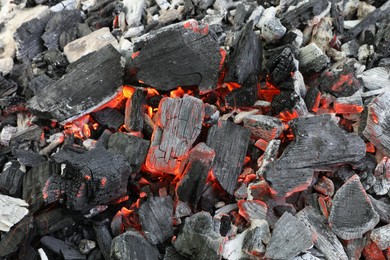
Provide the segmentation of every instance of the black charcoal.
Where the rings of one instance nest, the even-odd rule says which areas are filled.
[[[91,113],[91,115],[95,121],[99,123],[99,124],[108,128],[111,128],[117,131],[123,124],[124,122],[124,115],[114,108],[108,108],[110,107],[102,109],[96,112]]]
[[[125,127],[128,131],[133,131],[137,132],[143,130],[144,119],[146,100],[146,96],[147,92],[143,89],[139,88],[137,88],[131,97],[127,100],[126,104],[125,117],[124,123]]]

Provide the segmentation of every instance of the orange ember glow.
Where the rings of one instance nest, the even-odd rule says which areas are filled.
[[[332,86],[332,90],[335,91],[342,91],[344,87],[343,84],[348,83],[346,84],[351,85],[353,82],[353,77],[352,73],[348,73],[350,74],[342,75],[341,74],[339,81],[338,81]]]
[[[107,182],[107,178],[105,177],[104,176],[101,180],[101,184],[103,188],[105,186]]]
[[[366,142],[366,152],[371,153],[375,153],[376,148],[375,147],[371,142]]]
[[[130,86],[123,86],[123,90],[122,91],[124,98],[129,98],[134,94],[135,90],[135,88]]]
[[[352,113],[361,113],[364,109],[362,106],[353,104],[346,104],[334,103],[333,107],[334,107],[335,112],[339,114]]]
[[[241,85],[235,82],[227,82],[226,85],[229,90],[230,91],[234,91],[232,90],[237,89],[241,87]]]
[[[140,51],[136,51],[138,52],[134,52],[131,56],[132,59],[135,59],[140,53]]]
[[[223,68],[223,67],[226,57],[227,53],[224,49],[220,48],[221,59],[219,67],[220,72],[222,70]]]
[[[260,87],[259,90],[259,96],[264,100],[270,102],[273,100],[274,96],[279,95],[281,91],[275,86],[267,80],[266,84],[264,87]]]
[[[378,124],[379,122],[378,117],[374,110],[375,109],[371,109],[370,113],[371,112],[372,119],[375,124]]]
[[[159,93],[156,89],[152,88],[147,88],[147,97],[151,97],[154,96],[159,95]]]
[[[184,90],[180,87],[179,86],[177,90],[172,90],[170,93],[170,97],[175,98],[180,98],[184,96],[184,94],[188,94],[190,95],[194,92],[190,90],[184,91],[186,90]]]
[[[314,112],[318,112],[318,110],[321,98],[321,93],[318,93],[317,97],[316,98],[313,106],[311,110]]]
[[[288,111],[284,111],[278,114],[280,115],[276,116],[281,119],[284,122],[288,122],[293,119],[299,117],[298,112],[294,110],[293,112]]]
[[[258,148],[262,150],[263,151],[265,151],[267,147],[268,143],[266,140],[262,139],[258,139],[255,143],[254,145]]]

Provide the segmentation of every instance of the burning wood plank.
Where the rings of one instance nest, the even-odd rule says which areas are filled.
[[[313,246],[313,238],[312,233],[308,226],[307,226],[296,217],[287,212],[276,222],[270,242],[267,247],[265,257],[272,259],[287,259],[291,258],[308,249]]]
[[[303,190],[311,184],[313,170],[319,167],[349,162],[357,162],[365,156],[366,149],[364,141],[357,135],[347,133],[336,125],[331,119],[331,115],[321,115],[319,116],[298,118],[293,120],[291,126],[296,139],[290,144],[289,144],[280,157],[275,163],[271,165],[270,170],[265,173],[266,180],[270,182],[273,189],[281,196],[294,192]]]
[[[134,51],[140,51],[133,54],[133,65],[137,70],[137,79],[159,90],[170,90],[179,86],[190,86],[197,85],[202,92],[207,92],[217,87],[217,85],[221,56],[216,36],[207,26],[200,28],[195,20],[188,21],[164,27],[164,28],[150,33],[139,38],[134,47]]]
[[[141,224],[147,240],[154,245],[161,243],[173,236],[173,223],[172,219],[173,215],[173,202],[170,196],[165,197],[152,197],[142,204],[139,209],[139,219]]]
[[[145,164],[148,169],[158,172],[175,173],[183,159],[188,153],[199,134],[201,130],[204,114],[203,102],[199,99],[190,96],[186,96],[180,99],[164,98],[160,102],[158,110],[158,119],[153,134],[151,144]]]
[[[386,92],[381,95],[375,98],[370,104],[368,108],[368,112],[367,123],[366,127],[363,132],[364,136],[373,144],[383,152],[386,156],[390,156],[390,115],[388,112],[390,108],[390,92]]]
[[[206,144],[210,147],[215,150],[216,154],[212,168],[213,174],[224,190],[231,194],[233,194],[236,187],[237,181],[243,165],[250,139],[250,132],[248,129],[227,121],[221,121],[216,125],[212,126],[209,130]]]
[[[360,238],[368,231],[373,229],[379,221],[379,216],[375,211],[357,175],[354,175],[337,191],[334,197],[331,212],[329,218],[330,225],[334,233],[339,237],[346,240]]]
[[[180,179],[177,185],[176,189],[176,193],[179,200],[185,202],[191,202],[192,205],[196,206],[198,203],[203,192],[203,191],[207,176],[211,168],[211,166],[215,156],[215,152],[204,143],[199,143],[189,152],[187,160],[182,162],[180,168],[182,169],[180,175]]]
[[[70,120],[74,118],[90,112],[95,108],[107,102],[114,97],[123,81],[123,64],[121,61],[121,55],[110,45],[85,56],[73,63],[68,68],[68,72],[60,79],[47,87],[27,102],[28,106],[31,111],[45,118],[61,121]]]

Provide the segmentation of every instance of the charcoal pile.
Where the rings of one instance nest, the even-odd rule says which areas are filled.
[[[203,259],[220,260],[265,259],[322,260],[346,259],[390,260],[390,1],[354,0],[307,1],[283,0],[17,0],[0,2],[0,259],[86,259],[159,259],[170,260]]]

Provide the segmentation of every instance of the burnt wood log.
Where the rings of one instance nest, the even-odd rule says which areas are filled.
[[[227,73],[224,80],[226,82],[234,82],[242,84],[246,81],[251,74],[258,76],[261,70],[262,58],[262,47],[260,39],[252,30],[253,26],[253,21],[250,21],[242,30],[234,41],[227,65]]]
[[[332,207],[329,218],[330,225],[334,233],[339,237],[346,240],[362,238],[363,234],[373,229],[379,221],[379,216],[375,211],[372,204],[365,191],[357,175],[354,175],[338,189],[333,199]]]
[[[124,123],[126,130],[130,131],[134,131],[138,132],[143,130],[146,100],[146,96],[147,92],[143,89],[139,88],[137,88],[132,96],[126,101],[125,118]]]
[[[388,112],[390,108],[390,92],[386,92],[381,95],[377,97],[369,104],[368,108],[368,112],[367,123],[363,133],[366,138],[379,149],[387,156],[390,156],[390,115]]]
[[[316,247],[322,252],[327,259],[332,259],[349,260],[345,252],[341,243],[336,236],[332,231],[327,224],[327,220],[318,212],[313,208],[307,205],[304,209],[299,212],[296,216],[304,223],[316,232],[317,239],[314,243]]]
[[[38,235],[43,236],[57,231],[72,225],[76,222],[75,221],[70,215],[65,214],[61,208],[56,208],[51,210],[45,211],[41,213],[34,218],[34,223],[37,229],[37,231]]]
[[[151,197],[145,202],[140,206],[138,213],[140,222],[146,238],[151,244],[156,245],[163,242],[169,238],[173,236],[173,202],[170,196],[165,197]]]
[[[356,162],[362,159],[365,155],[366,150],[364,141],[359,136],[345,132],[332,121],[330,115],[318,115],[320,116],[296,118],[292,121],[291,126],[296,139],[287,146],[283,153],[277,161],[271,165],[269,170],[265,172],[265,177],[272,187],[280,196],[289,195],[293,192],[304,190],[311,184],[312,176],[314,169],[326,166],[336,165],[341,163]]]
[[[157,248],[151,244],[139,233],[135,231],[128,231],[116,237],[112,240],[111,251],[111,258],[109,259],[116,260],[151,259],[159,259],[159,252]]]
[[[288,29],[292,29],[300,27],[300,25],[309,23],[307,22],[312,19],[317,15],[321,14],[328,6],[329,2],[327,1],[322,1],[310,0],[282,14],[281,19],[281,23]]]
[[[25,174],[25,172],[21,171],[20,168],[21,164],[16,161],[10,161],[4,166],[3,170],[0,174],[0,192],[4,194],[19,198],[23,197],[22,196],[22,190],[23,178]]]
[[[123,125],[124,121],[124,115],[114,108],[105,108],[95,112],[91,113],[92,118],[101,125],[110,128],[114,129],[116,132]]]
[[[148,150],[150,145],[150,141],[135,136],[123,134],[124,133],[117,132],[109,137],[108,146],[108,150],[114,153],[123,155],[130,165],[133,173],[137,173],[140,171],[143,164],[146,158]]]
[[[199,143],[190,151],[186,160],[181,163],[180,169],[180,179],[176,187],[176,192],[177,198],[181,201],[186,202],[190,202],[193,207],[197,205],[200,199],[203,192],[204,186],[213,161],[215,156],[215,152],[204,143]]]
[[[36,77],[31,80],[28,85],[29,90],[33,92],[35,94],[33,95],[38,95],[38,93],[42,91],[45,87],[53,83],[55,81],[49,77],[45,74],[43,74],[41,75]]]
[[[199,134],[201,130],[204,114],[203,102],[199,99],[190,96],[186,96],[183,98],[163,98],[159,105],[156,123],[151,142],[151,146],[149,150],[145,165],[149,169],[152,171],[170,173],[174,173],[180,165],[180,163],[188,153]]]
[[[23,199],[30,205],[29,208],[31,212],[35,212],[45,204],[45,195],[43,191],[48,180],[52,174],[60,174],[61,169],[59,164],[48,162],[44,162],[35,166],[29,171],[24,175],[23,184]]]
[[[184,227],[179,234],[173,244],[176,250],[181,254],[192,259],[221,259],[221,249],[223,245],[225,238],[219,234],[214,231],[213,226],[214,226],[212,216],[207,212],[201,212],[185,219]]]
[[[59,48],[59,39],[61,34],[71,29],[76,26],[83,21],[82,15],[81,11],[77,10],[63,10],[63,11],[55,13],[51,16],[47,23],[45,27],[45,31],[42,37],[46,47],[50,50]]]
[[[221,121],[216,125],[212,126],[209,130],[206,144],[215,151],[216,155],[212,167],[213,174],[224,190],[232,195],[236,187],[237,181],[243,165],[250,139],[250,131],[236,124],[226,121]]]
[[[91,112],[94,108],[98,107],[113,98],[121,85],[123,81],[123,69],[121,59],[121,55],[110,45],[85,56],[73,63],[68,68],[68,72],[59,80],[48,86],[37,95],[28,101],[28,106],[31,111],[47,119],[55,119],[59,121],[70,120],[75,117]]]
[[[221,56],[216,35],[206,27],[200,28],[195,20],[190,20],[185,22],[174,24],[152,32],[139,38],[134,47],[134,51],[139,51],[132,61],[132,65],[137,71],[137,80],[141,81],[148,85],[160,90],[170,90],[179,86],[183,87],[197,85],[201,92],[207,92],[213,90],[217,85]]]
[[[272,259],[289,259],[310,248],[313,246],[313,242],[312,233],[308,226],[307,226],[296,217],[287,212],[276,222],[270,242],[267,247],[265,257]]]
[[[126,194],[128,179],[131,172],[131,167],[124,157],[108,151],[102,147],[98,147],[87,152],[80,154],[76,152],[62,150],[51,157],[57,162],[63,164],[67,164],[63,170],[62,179],[59,181],[63,183],[61,186],[63,190],[62,193],[66,193],[66,205],[70,208],[76,210],[87,211],[97,205],[105,204]],[[49,191],[52,184],[48,184]],[[57,186],[54,181],[52,185]]]

